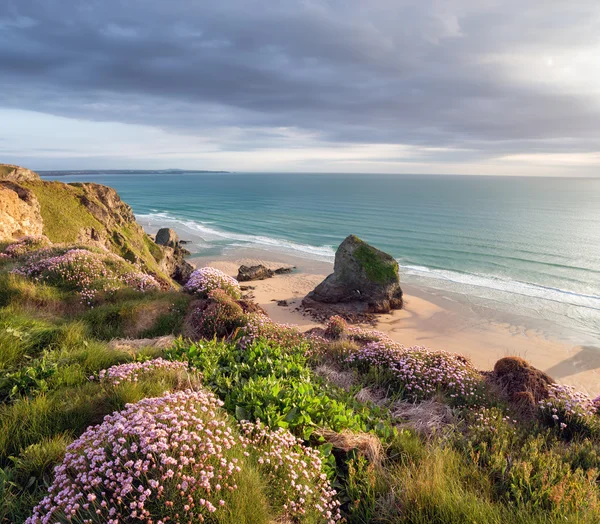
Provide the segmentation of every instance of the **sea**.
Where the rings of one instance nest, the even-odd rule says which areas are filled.
[[[182,173],[178,174],[107,174],[55,176],[62,182],[90,181],[112,186],[133,209],[139,222],[149,231],[170,226],[191,243],[187,246],[195,255],[217,257],[245,247],[321,261],[333,261],[336,248],[348,234],[354,234],[398,259],[402,281],[502,311],[544,321],[560,330],[576,333],[583,343],[600,339],[600,178],[572,178],[343,174],[257,173]]]

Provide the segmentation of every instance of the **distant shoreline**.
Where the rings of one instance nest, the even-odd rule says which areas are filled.
[[[121,170],[67,170],[45,171],[35,171],[41,176],[61,176],[84,175],[92,175],[96,176],[121,174],[132,175],[161,174],[178,174],[191,173],[196,174],[200,173],[205,174],[213,173],[222,174],[232,173],[230,171],[208,170],[188,170],[176,169],[154,170],[139,170],[123,169]]]

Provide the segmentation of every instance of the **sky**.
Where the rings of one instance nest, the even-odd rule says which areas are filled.
[[[172,168],[246,171],[479,174],[506,175],[600,176],[600,3],[596,0],[412,0],[221,0],[217,2],[198,0],[1,0],[0,11],[0,162],[14,163],[35,169],[131,169]]]

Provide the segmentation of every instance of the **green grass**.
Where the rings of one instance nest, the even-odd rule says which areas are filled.
[[[27,187],[33,191],[40,204],[40,210],[44,225],[44,234],[53,242],[58,243],[63,242],[70,243],[77,242],[79,231],[83,228],[94,228],[100,232],[104,229],[103,225],[83,206],[77,197],[82,191],[60,182],[52,182],[40,181],[27,183]]]
[[[120,291],[106,303],[83,312],[80,317],[88,327],[90,335],[98,339],[105,340],[128,337],[143,338],[148,338],[180,333],[186,308],[192,299],[188,294],[172,292],[149,292],[144,294],[125,289]]]
[[[158,263],[164,256],[163,251],[153,242],[148,237],[139,226],[131,224],[113,225],[109,231],[81,202],[79,198],[85,192],[76,184],[66,184],[59,182],[36,181],[26,183],[27,187],[33,191],[39,201],[44,225],[44,233],[53,243],[73,243],[78,240],[81,230],[92,228],[105,236],[112,251],[129,261],[141,264],[143,268],[154,273],[164,281],[171,283],[170,277],[161,271]]]

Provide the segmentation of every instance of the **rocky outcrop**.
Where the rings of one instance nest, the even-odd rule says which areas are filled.
[[[340,245],[335,256],[334,272],[305,297],[302,303],[306,310],[319,316],[327,316],[338,314],[351,318],[355,315],[374,313],[387,313],[393,309],[401,309],[403,304],[402,291],[400,286],[398,264],[393,257],[371,246],[354,235],[350,235]]]
[[[276,275],[291,273],[294,268],[292,267],[283,267],[273,270],[261,264],[253,266],[240,265],[236,279],[240,282],[258,280],[263,280],[269,278],[271,278]]]
[[[33,171],[19,166],[7,164],[0,164],[0,180],[7,180],[19,183],[20,182],[24,182],[31,181],[40,180],[39,175]]]
[[[179,238],[177,234],[173,229],[167,228],[160,228],[156,235],[155,240],[156,244],[174,248],[179,246]]]
[[[177,282],[181,284],[185,284],[196,267],[185,259],[185,257],[189,252],[181,248],[161,247],[163,255],[160,261],[160,269],[167,274]]]
[[[122,200],[113,188],[93,183],[78,183],[68,184],[40,180],[37,174],[17,166],[0,165],[0,240],[11,240],[27,235],[46,235],[52,242],[90,244],[104,247],[133,263],[138,264],[144,271],[153,275],[165,286],[174,285],[171,279],[184,283],[195,268],[183,259],[188,252],[179,247],[168,247],[155,244],[136,221],[131,207]]]
[[[24,236],[32,235],[36,236],[42,234],[43,228],[42,218],[40,212],[40,206],[34,194],[30,190],[10,181],[0,181],[0,240],[15,240]]]

